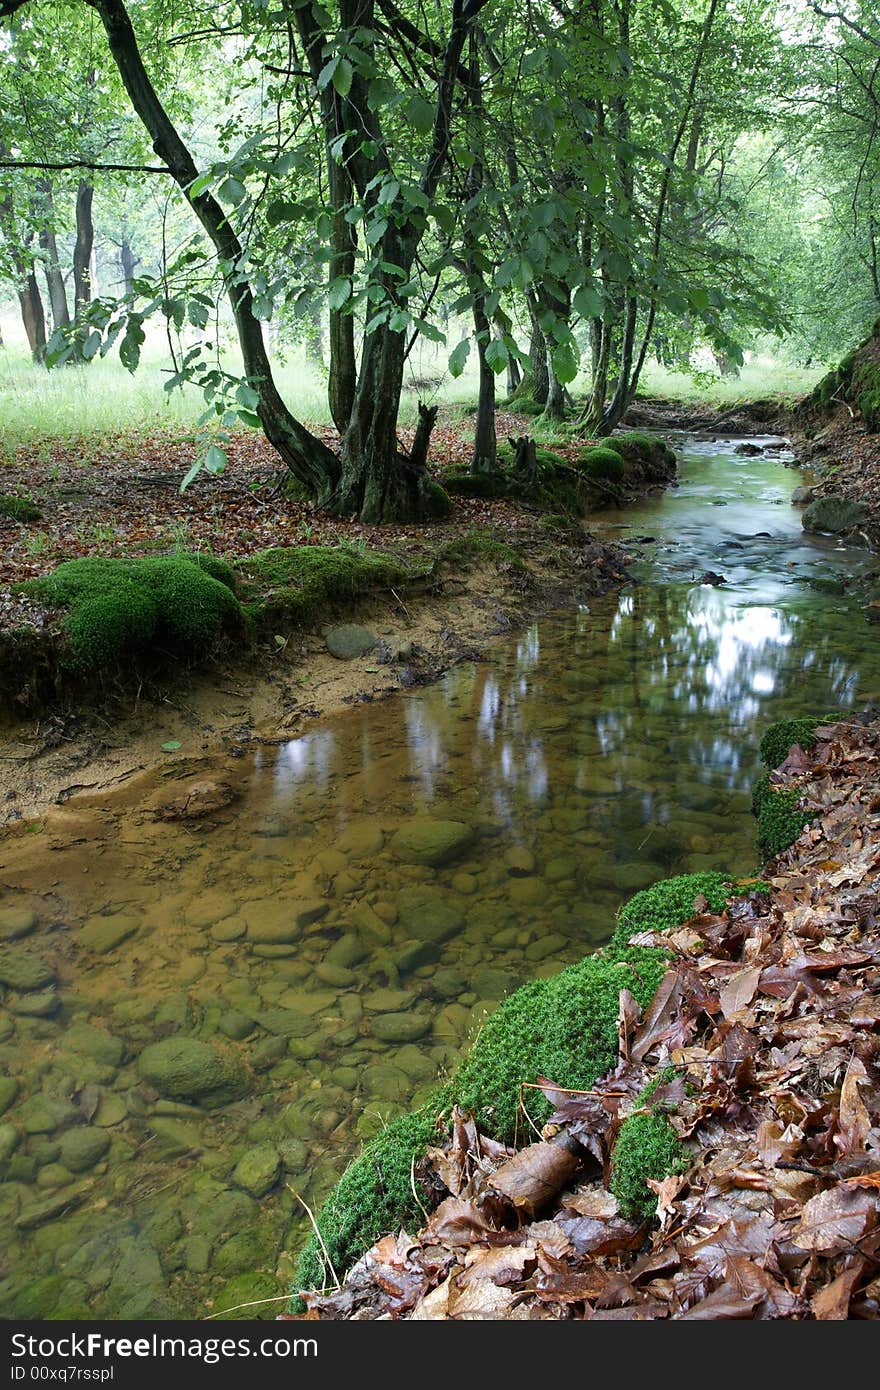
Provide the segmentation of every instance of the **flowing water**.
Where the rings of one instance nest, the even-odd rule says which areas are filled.
[[[0,1313],[14,1317],[190,1317],[284,1294],[309,1223],[301,1202],[318,1205],[356,1146],[452,1067],[488,1007],[526,978],[553,973],[609,936],[617,907],[628,895],[667,873],[713,868],[744,875],[756,866],[749,798],[761,726],[780,717],[848,707],[880,693],[880,659],[872,630],[838,581],[875,567],[868,554],[804,536],[789,497],[797,478],[777,457],[740,458],[730,445],[689,442],[685,446],[679,487],[602,521],[603,533],[638,543],[641,584],[540,622],[479,665],[457,668],[436,686],[349,712],[284,745],[218,761],[216,774],[235,782],[240,797],[215,827],[155,821],[141,810],[148,788],[83,812],[10,854],[0,906],[0,978],[25,984],[0,1006],[0,1219],[4,1224]],[[138,1057],[159,1038],[219,1047],[220,1077],[203,1076],[206,1104],[191,1104]],[[697,582],[706,569],[726,576],[721,588]],[[243,1312],[273,1317],[280,1303]]]

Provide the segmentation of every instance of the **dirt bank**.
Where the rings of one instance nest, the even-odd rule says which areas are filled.
[[[296,736],[315,719],[357,702],[371,702],[434,679],[458,662],[476,659],[493,644],[543,612],[573,604],[622,584],[626,578],[626,554],[618,547],[595,542],[580,526],[549,534],[528,514],[516,509],[516,525],[482,529],[471,556],[443,566],[416,593],[383,587],[353,605],[323,611],[313,624],[269,634],[237,661],[187,675],[176,669],[136,690],[106,691],[97,705],[74,707],[6,726],[0,744],[0,825],[21,828],[52,804],[62,804],[79,792],[95,793],[120,785],[138,773],[169,764],[168,743],[190,769],[214,750],[226,748],[232,755],[253,741],[280,742]],[[365,624],[377,639],[376,647],[351,661],[330,656],[323,633],[330,625],[345,622]],[[440,547],[451,528],[434,528],[430,538],[409,536],[402,553],[412,560],[414,548]],[[503,536],[494,552],[490,543],[495,535]]]

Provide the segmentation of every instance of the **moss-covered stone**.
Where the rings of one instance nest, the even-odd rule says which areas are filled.
[[[665,1177],[684,1171],[685,1157],[681,1142],[665,1115],[653,1111],[629,1116],[622,1125],[612,1157],[610,1186],[624,1215],[648,1220],[656,1214],[658,1195],[647,1186],[647,1179],[662,1181]]]
[[[802,514],[802,526],[805,531],[815,533],[843,534],[855,530],[866,521],[867,511],[861,503],[840,496],[828,495],[814,500],[807,506]]]
[[[787,788],[773,785],[766,774],[758,780],[753,790],[752,807],[757,820],[757,846],[762,858],[770,858],[782,853],[796,841],[804,827],[813,819],[813,814],[800,807],[801,793],[798,788]]]
[[[832,714],[821,717],[810,717],[782,720],[769,725],[763,735],[759,747],[760,755],[765,767],[772,770],[780,766],[785,760],[792,746],[798,743],[805,751],[814,748],[816,741],[815,733],[820,724],[835,722],[840,716]]]
[[[531,981],[511,995],[490,1015],[450,1086],[456,1103],[475,1115],[479,1128],[502,1141],[510,1141],[524,1122],[520,1113],[520,1089],[543,1075],[568,1088],[586,1089],[616,1060],[619,999],[621,989],[627,988],[646,1008],[665,969],[667,957],[661,950],[626,948],[588,957],[549,979]],[[526,1101],[530,1115],[539,1123],[548,1117],[551,1107],[541,1093],[531,1090]]]
[[[398,585],[412,577],[411,572],[391,555],[347,545],[333,546],[276,547],[259,552],[241,563],[239,571],[259,604],[295,617],[302,617],[330,603],[349,601],[371,590]]]
[[[138,1073],[162,1095],[181,1100],[195,1100],[209,1107],[220,1106],[242,1097],[250,1090],[250,1083],[246,1069],[236,1053],[222,1050],[213,1044],[192,1038],[172,1037],[147,1046],[138,1057]]]
[[[85,558],[65,562],[50,575],[25,583],[24,590],[48,605],[67,610],[64,624],[67,640],[64,662],[79,673],[96,673],[116,667],[124,657],[155,654],[157,650],[193,658],[206,654],[224,634],[242,631],[243,613],[231,588],[234,582],[230,568],[215,557],[181,555],[135,559]]]
[[[420,1111],[398,1117],[370,1142],[345,1172],[318,1215],[317,1222],[324,1249],[313,1234],[301,1254],[296,1272],[295,1290],[325,1287],[344,1275],[361,1253],[382,1235],[408,1221],[419,1221],[421,1211],[412,1175],[414,1164],[434,1136],[436,1125],[436,1110],[427,1106]],[[328,1270],[324,1250],[332,1266]]]

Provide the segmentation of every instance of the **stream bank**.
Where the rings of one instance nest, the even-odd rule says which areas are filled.
[[[264,1317],[284,1305],[309,1224],[293,1190],[317,1211],[355,1151],[449,1075],[484,1018],[524,980],[551,978],[607,940],[622,901],[662,876],[722,869],[745,877],[756,865],[749,801],[757,770],[756,729],[772,719],[860,706],[880,690],[880,662],[860,613],[845,592],[814,588],[810,580],[855,574],[867,556],[804,534],[789,501],[792,471],[773,456],[750,457],[704,441],[685,447],[679,487],[604,519],[607,543],[623,543],[642,582],[545,618],[428,685],[402,690],[394,700],[356,703],[283,742],[169,749],[158,766],[112,790],[73,796],[4,840],[0,916],[14,973],[0,1000],[0,1060],[6,1079],[0,1207],[9,1236],[0,1283],[0,1306],[6,1316],[197,1316],[261,1298]],[[228,788],[200,817],[164,818],[193,780]],[[726,575],[722,586],[699,582],[707,568]]]
[[[543,1095],[552,1112],[540,1139],[518,1150],[479,1133],[472,1117],[456,1110],[448,1137],[413,1166],[425,1201],[440,1205],[417,1235],[390,1228],[329,1295],[306,1294],[310,1317],[541,1320],[871,1319],[880,1317],[876,1254],[880,1246],[880,934],[877,922],[880,720],[871,713],[862,719],[820,727],[787,749],[775,782],[802,807],[808,826],[766,869],[769,882],[724,904],[693,893],[666,930],[649,929],[651,908],[622,913],[630,943],[664,950],[669,965],[653,999],[643,1010],[625,989],[620,998],[617,1063],[587,1089],[568,1089],[550,1074],[518,1099],[526,1114]]]

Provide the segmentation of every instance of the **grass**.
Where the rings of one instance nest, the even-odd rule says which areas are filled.
[[[190,386],[169,394],[163,390],[170,366],[163,335],[151,328],[138,371],[133,375],[123,368],[114,353],[85,367],[69,366],[51,371],[33,366],[20,341],[20,326],[11,310],[3,315],[3,345],[0,349],[0,403],[4,424],[0,458],[24,444],[36,449],[48,441],[73,442],[123,433],[191,429],[205,406],[199,389]],[[705,373],[696,378],[649,363],[642,381],[641,392],[691,403],[726,404],[773,394],[794,395],[810,392],[825,370],[794,368],[766,354],[751,361],[737,378],[709,379]],[[404,428],[415,422],[418,396],[448,404],[472,404],[477,395],[478,381],[474,359],[460,378],[452,380],[446,368],[447,349],[426,343],[417,348],[407,363],[400,419]],[[298,417],[316,426],[329,424],[325,374],[296,347],[288,347],[277,369],[277,382],[284,398]],[[570,426],[540,420],[532,431],[548,442],[570,438]],[[222,365],[232,373],[241,370],[237,352],[230,350],[223,354]],[[571,387],[576,398],[584,394],[587,383],[583,373]],[[499,403],[503,397],[503,377],[497,382]],[[422,390],[410,389],[415,380],[423,382]]]

